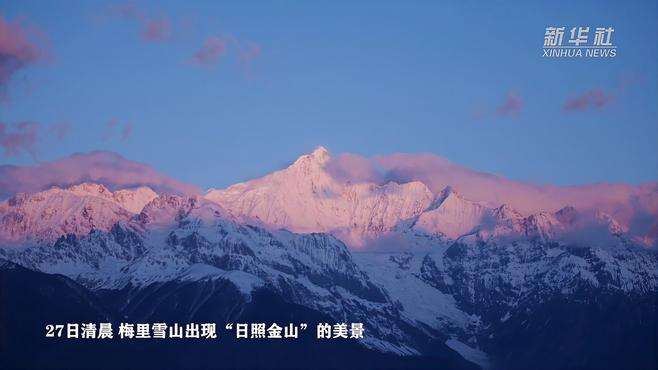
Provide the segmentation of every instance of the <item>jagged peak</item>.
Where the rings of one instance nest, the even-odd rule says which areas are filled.
[[[449,202],[455,201],[462,202],[466,200],[451,186],[449,185],[444,187],[441,191],[436,197],[428,209],[428,210],[432,210],[440,207],[440,206]]]
[[[46,190],[32,193],[19,193],[7,200],[4,204],[9,207],[23,207],[29,204],[37,204],[50,202],[53,199],[58,199],[64,196],[71,202],[73,198],[77,198],[79,202],[95,202],[95,199],[114,203],[133,214],[139,213],[146,203],[159,195],[148,186],[142,186],[135,188],[130,188],[113,191],[109,190],[104,184],[91,182],[84,182],[63,188],[57,187],[56,186]]]
[[[45,190],[33,192],[18,193],[4,202],[11,207],[18,207],[23,205],[27,202],[40,202],[50,198],[50,197],[58,194],[67,193],[80,197],[91,196],[112,199],[113,193],[103,185],[89,182],[79,184],[70,186],[66,188],[55,186]]]
[[[133,197],[139,195],[144,195],[150,197],[151,199],[157,197],[159,194],[150,187],[148,186],[138,186],[140,187],[122,189],[114,191],[113,194],[116,199],[120,199],[128,197]]]
[[[124,189],[115,191],[112,198],[126,209],[133,213],[139,213],[145,205],[158,196],[158,194],[154,190],[147,186],[141,186],[136,188]]]
[[[608,230],[613,234],[622,234],[628,232],[628,228],[623,226],[611,215],[603,211],[597,210],[594,215],[595,221],[604,225],[607,226]]]
[[[570,225],[573,224],[577,216],[577,211],[575,207],[568,205],[555,212],[555,216],[561,223]]]
[[[142,225],[150,224],[153,225],[168,226],[184,218],[189,216],[197,220],[208,220],[220,218],[227,220],[235,220],[234,216],[220,205],[212,201],[208,201],[203,197],[198,195],[184,196],[168,194],[160,194],[145,205],[136,218]]]
[[[515,209],[507,204],[503,204],[493,210],[493,215],[497,218],[502,220],[504,219],[519,220],[523,219],[523,215]]]
[[[153,188],[147,185],[141,185],[139,186],[127,188],[123,188],[115,191],[114,193],[121,192],[132,192],[147,191],[157,193]]]
[[[323,146],[317,146],[311,154],[312,156],[317,157],[325,157],[329,156],[329,151]]]
[[[151,208],[180,208],[182,204],[183,204],[190,198],[182,196],[173,194],[160,194],[145,205],[145,210]]]
[[[293,166],[301,166],[311,164],[316,164],[320,166],[324,166],[331,158],[329,152],[326,148],[322,146],[318,146],[318,147],[311,152],[311,153],[300,156],[294,163]]]
[[[555,215],[551,213],[544,211],[539,211],[528,216],[527,218],[530,222],[534,222],[534,223],[538,222],[547,221],[555,221],[556,219]]]
[[[78,184],[67,187],[65,190],[78,194],[83,195],[91,195],[112,196],[112,192],[105,186],[103,184],[90,182],[85,182]]]
[[[440,196],[445,198],[451,195],[457,196],[459,197],[460,196],[458,192],[452,186],[448,185],[441,190],[440,195]]]

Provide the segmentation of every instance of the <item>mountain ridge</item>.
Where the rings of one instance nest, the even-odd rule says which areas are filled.
[[[203,196],[207,199],[217,202],[236,215],[269,227],[278,228],[282,227],[298,232],[327,232],[336,235],[353,248],[360,249],[369,245],[372,240],[388,236],[411,224],[418,231],[442,235],[453,240],[477,231],[497,220],[508,224],[508,230],[544,238],[553,238],[555,233],[576,232],[566,229],[572,226],[555,218],[568,210],[579,215],[579,227],[585,229],[584,223],[595,225],[606,218],[611,226],[610,234],[625,234],[636,243],[649,247],[654,245],[656,241],[650,229],[641,230],[597,208],[577,208],[569,204],[564,204],[555,211],[545,210],[524,214],[505,203],[496,203],[466,200],[454,186],[448,185],[434,195],[425,183],[418,181],[401,182],[389,181],[381,183],[363,181],[355,183],[335,178],[328,167],[332,160],[326,148],[320,147],[311,153],[300,157],[289,167],[257,179],[234,185],[226,189],[211,189]],[[658,201],[658,191],[655,196]]]
[[[463,195],[454,187],[446,187],[436,195],[422,181],[373,183],[339,181],[325,170],[331,160],[325,148],[301,157],[289,167],[264,177],[204,195],[183,196],[156,192],[148,188],[110,190],[102,184],[87,183],[14,196],[0,205],[0,257],[31,270],[64,275],[92,291],[120,298],[122,308],[147,312],[164,308],[147,300],[131,303],[134,297],[153,297],[156,291],[167,295],[174,306],[179,292],[205,292],[219,300],[229,296],[247,302],[263,290],[285,301],[321,313],[336,320],[365,322],[369,335],[361,344],[372,350],[406,356],[428,355],[433,351],[454,351],[485,368],[501,361],[508,368],[502,341],[512,341],[504,332],[511,330],[533,337],[546,328],[539,326],[526,333],[523,318],[534,311],[544,323],[543,303],[555,302],[560,308],[578,301],[577,309],[605,313],[610,307],[597,306],[600,297],[632,305],[636,297],[643,304],[638,317],[633,316],[633,326],[617,328],[625,335],[630,328],[642,327],[648,300],[658,289],[658,255],[636,243],[626,226],[604,211],[582,210],[572,206],[525,215],[505,203],[495,207]],[[564,356],[556,350],[541,356],[559,359]],[[181,302],[181,307],[197,308],[195,302]],[[186,318],[191,312],[175,312]],[[1,264],[0,269],[12,268],[10,264]],[[427,345],[438,340],[439,347]],[[631,343],[644,347],[651,343]]]

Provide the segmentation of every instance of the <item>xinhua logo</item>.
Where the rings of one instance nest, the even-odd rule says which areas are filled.
[[[542,52],[542,57],[547,58],[614,58],[617,54],[617,48],[613,41],[613,36],[615,31],[614,27],[598,27],[594,28],[593,37],[590,39],[590,27],[572,27],[568,32],[568,40],[564,43],[566,27],[559,27],[551,26],[545,28],[544,41]]]

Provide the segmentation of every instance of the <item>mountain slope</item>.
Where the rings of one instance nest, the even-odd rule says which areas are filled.
[[[141,213],[127,222],[119,222],[108,232],[95,230],[82,237],[71,235],[60,237],[53,246],[39,245],[24,249],[0,249],[0,255],[33,269],[51,273],[61,273],[94,290],[128,290],[138,291],[173,281],[212,281],[219,280],[231,282],[247,298],[256,290],[263,288],[282,296],[292,303],[322,312],[336,320],[362,322],[369,328],[367,337],[359,343],[383,352],[411,355],[423,353],[427,341],[435,335],[419,332],[407,323],[386,292],[372,282],[353,260],[349,251],[343,243],[328,234],[294,234],[284,230],[272,232],[261,228],[238,223],[218,205],[197,197],[159,196],[146,205]]]
[[[43,368],[54,369],[152,369],[175,368],[216,369],[334,369],[345,368],[345,359],[350,359],[350,366],[361,368],[416,369],[435,369],[438,362],[443,369],[476,370],[474,366],[446,347],[434,346],[431,357],[401,357],[367,349],[352,341],[316,341],[310,332],[296,341],[253,341],[237,340],[221,329],[224,322],[306,322],[311,327],[320,322],[331,322],[331,318],[320,312],[286,301],[282,297],[265,290],[259,290],[247,299],[230,281],[215,279],[192,281],[173,281],[163,284],[156,284],[140,290],[92,292],[68,278],[29,270],[0,258],[0,342],[2,349],[0,368],[7,369]],[[121,340],[116,337],[116,328],[120,322],[216,322],[220,339],[214,340]],[[60,338],[44,338],[45,323],[112,322],[116,338],[99,340],[68,340]],[[205,297],[199,303],[192,298],[200,296]]]

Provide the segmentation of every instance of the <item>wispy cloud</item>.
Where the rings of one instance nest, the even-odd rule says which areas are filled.
[[[4,155],[8,157],[15,156],[26,153],[36,159],[36,147],[38,136],[39,125],[37,123],[24,121],[16,124],[11,124],[0,122],[0,147],[2,147],[4,151]]]
[[[522,99],[517,93],[509,92],[507,97],[503,104],[499,106],[496,110],[497,115],[502,116],[515,116],[519,114],[522,109],[524,104]]]
[[[39,29],[34,26],[26,24],[24,20],[17,20],[13,21],[6,20],[0,13],[0,101],[7,100],[7,85],[14,75],[24,68],[37,62],[46,59],[48,54],[44,35]],[[41,39],[41,43],[36,43],[36,40]]]
[[[364,182],[383,182],[386,176],[373,160],[359,155],[348,153],[344,153],[332,158],[327,164],[326,169],[331,176],[340,181],[357,183]]]
[[[138,7],[135,3],[129,2],[130,3],[117,4],[109,6],[106,10],[106,15],[113,17],[127,20],[139,24],[141,39],[146,42],[161,42],[169,40],[172,36],[174,32],[172,23],[169,17],[165,15],[156,16],[149,14]]]
[[[0,122],[0,147],[3,151],[4,157],[12,157],[26,154],[36,161],[42,145],[63,140],[71,131],[71,126],[67,123],[58,123],[47,125],[43,125],[39,123],[30,121],[23,121],[14,123]]]
[[[125,121],[121,121],[115,118],[113,118],[106,123],[106,127],[103,136],[103,141],[108,141],[117,136],[117,134],[121,141],[125,141],[131,137],[133,130],[133,123]]]
[[[251,77],[252,71],[252,62],[259,57],[261,53],[261,48],[257,43],[241,41],[233,36],[229,35],[227,36],[211,36],[206,39],[203,44],[192,56],[191,61],[194,65],[206,67],[212,67],[217,65],[222,59],[230,56],[236,60],[238,65],[248,77]]]
[[[576,96],[567,99],[565,102],[563,107],[564,111],[583,111],[593,109],[600,109],[611,104],[614,100],[614,95],[608,93],[601,89],[593,89]]]
[[[143,25],[142,36],[145,41],[152,42],[156,42],[165,41],[171,37],[172,33],[172,28],[171,23],[168,18],[164,17],[159,19],[149,19],[145,21]]]
[[[202,66],[212,66],[217,64],[222,56],[226,53],[228,41],[228,39],[216,36],[212,36],[207,38],[202,47],[195,52],[192,58],[193,63]]]
[[[32,166],[20,166],[0,165],[0,199],[10,196],[19,192],[27,192],[44,190],[54,185],[59,186],[68,186],[87,181],[91,181],[101,183],[113,189],[128,188],[142,185],[151,187],[157,191],[185,194],[195,194],[201,191],[198,187],[178,181],[158,172],[148,165],[128,160],[115,153],[97,151],[83,154],[74,154],[65,158],[50,162],[42,162]]]
[[[216,66],[229,56],[248,78],[252,76],[253,62],[261,55],[261,46],[253,42],[242,40],[230,34],[220,34],[216,33],[206,37],[192,54],[187,61],[189,64],[210,69]],[[103,14],[106,17],[125,20],[138,25],[140,31],[141,39],[146,42],[161,42],[176,39],[178,34],[183,33],[190,27],[189,19],[181,18],[175,23],[170,17],[165,14],[155,16],[139,7],[133,2],[112,5],[106,8]]]

